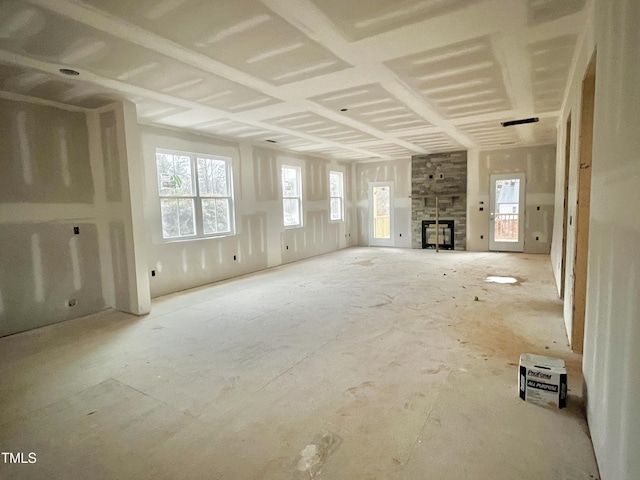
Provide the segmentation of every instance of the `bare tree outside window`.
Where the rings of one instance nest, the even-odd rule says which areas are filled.
[[[302,226],[302,204],[301,181],[301,170],[299,167],[283,166],[282,171],[283,205],[283,219],[285,227],[293,227]]]
[[[233,200],[231,174],[231,159],[210,157],[187,153],[156,150],[156,157],[162,225],[162,234],[164,239],[181,239],[187,237],[209,236],[233,234]]]

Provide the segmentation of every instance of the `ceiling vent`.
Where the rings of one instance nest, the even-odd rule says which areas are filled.
[[[78,71],[71,69],[66,68],[63,68],[59,69],[60,72],[61,73],[68,76],[78,76],[80,73]]]
[[[539,121],[539,117],[533,117],[529,118],[510,121],[503,122],[501,123],[503,127],[506,127],[516,125],[532,123],[535,123]]]

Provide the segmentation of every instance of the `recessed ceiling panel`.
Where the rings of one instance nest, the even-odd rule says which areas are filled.
[[[377,140],[377,138],[363,132],[333,121],[311,112],[302,112],[264,120],[264,122],[293,130],[299,131],[313,136],[340,143],[348,144],[357,143],[370,140]]]
[[[323,148],[311,149],[307,149],[306,151],[312,152],[335,158],[353,160],[372,158],[370,154],[348,150],[337,147],[321,147]]]
[[[27,96],[44,99],[84,108],[98,108],[113,102],[118,97],[115,92],[98,87],[87,82],[77,81],[72,81],[61,76],[25,67],[5,64],[0,64],[0,90]]]
[[[151,99],[140,97],[133,97],[129,99],[136,104],[137,114],[139,118],[153,122],[162,123],[164,118],[188,112],[191,109],[181,107]]]
[[[512,109],[504,84],[501,68],[495,58],[489,37],[483,37],[427,51],[386,62],[387,66],[426,100],[437,108],[444,117],[455,118]]]
[[[209,1],[195,0],[151,0],[141,1],[119,0],[85,0],[84,3],[95,7],[164,37],[195,51],[276,85],[291,83],[348,68],[348,64],[284,20],[257,0],[213,0]]]
[[[284,148],[294,150],[308,149],[312,147],[319,147],[321,146],[306,139],[301,138],[271,130],[264,129],[256,126],[233,120],[226,118],[221,118],[190,126],[191,129],[216,135],[242,139],[255,142],[264,142]]]
[[[500,146],[517,145],[521,143],[520,137],[517,132],[517,127],[502,127],[500,121],[491,121],[489,122],[481,122],[463,125],[459,126],[458,128],[473,139],[480,146]]]
[[[346,159],[405,157],[417,152],[444,152],[466,148],[551,143],[555,138],[555,119],[562,103],[578,37],[587,19],[584,0],[206,0],[0,0],[0,90],[88,108],[99,107],[113,100],[126,99],[135,102],[140,120],[254,142],[267,142],[285,150],[314,152]],[[540,123],[505,130],[498,120],[530,117],[540,116]],[[81,76],[67,77],[56,72],[60,67],[78,70]]]
[[[535,142],[540,144],[545,143],[551,144],[557,142],[557,117],[551,117],[542,119],[537,123],[531,125],[530,127],[532,130]]]
[[[333,92],[310,98],[315,102],[348,117],[385,132],[395,132],[430,125],[426,121],[393,96],[379,84],[369,84]]]
[[[416,152],[394,143],[379,143],[374,145],[359,146],[361,149],[372,152],[386,158],[409,157],[416,154]]]
[[[577,39],[577,35],[567,35],[530,44],[528,50],[531,57],[531,78],[535,110],[537,112],[546,112],[560,110],[562,102]]]
[[[325,13],[334,23],[346,38],[353,41],[372,36],[395,28],[425,20],[449,13],[481,1],[482,0],[386,0],[350,1],[342,0],[312,0],[315,5]]]
[[[527,17],[529,25],[536,25],[554,20],[580,11],[585,7],[586,0],[527,0]]]
[[[434,132],[430,133],[421,134],[402,137],[402,140],[412,143],[424,149],[434,153],[458,150],[464,149],[465,148],[448,135],[442,132]]]
[[[0,6],[0,32],[13,32],[0,36],[0,48],[37,59],[95,73],[102,76],[171,96],[232,112],[244,111],[279,103],[277,99],[148,49],[135,45],[113,36],[39,8],[22,4],[15,1],[8,1]],[[21,25],[25,27],[16,30]],[[49,40],[55,38],[55,42]]]

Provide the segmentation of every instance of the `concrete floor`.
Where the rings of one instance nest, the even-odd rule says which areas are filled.
[[[581,404],[580,356],[569,352],[548,256],[367,248],[353,248],[153,301],[153,313],[141,319],[112,311],[0,339],[0,451],[37,453],[36,464],[3,465],[0,458],[0,478],[7,479],[432,479],[557,479],[570,480],[599,478]],[[517,361],[523,351],[565,358],[569,374],[569,408],[554,411],[520,401],[517,395]],[[517,276],[519,283],[507,286],[483,281],[487,275]]]

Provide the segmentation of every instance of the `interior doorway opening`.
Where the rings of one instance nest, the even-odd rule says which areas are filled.
[[[569,186],[570,164],[571,140],[571,112],[567,118],[566,129],[565,154],[564,192],[563,215],[562,259],[561,264],[560,298],[564,298],[566,271],[566,250],[568,226],[568,202]]]
[[[573,351],[581,353],[583,350],[588,267],[589,228],[593,131],[596,76],[596,58],[595,53],[587,69],[582,86],[582,105],[581,109],[579,146],[580,150],[578,169],[577,202],[575,225],[576,230],[575,241],[575,253],[573,273],[573,279],[571,345]]]

